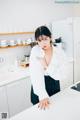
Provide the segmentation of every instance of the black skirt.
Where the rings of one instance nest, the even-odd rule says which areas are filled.
[[[56,80],[52,78],[49,76],[43,76],[45,77],[44,81],[45,79],[45,88],[49,96],[51,96],[55,94],[60,91],[60,84],[59,80]],[[35,94],[33,88],[33,86],[31,86],[31,101],[33,105],[37,104],[39,102],[39,98],[38,95]]]

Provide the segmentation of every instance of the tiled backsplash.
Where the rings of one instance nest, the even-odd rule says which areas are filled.
[[[15,65],[15,62],[17,58],[20,59],[21,59],[25,56],[23,55],[29,55],[30,53],[31,47],[29,46],[20,46],[22,47],[18,46],[20,47],[8,48],[6,48],[0,49],[0,69],[4,68],[11,65]]]

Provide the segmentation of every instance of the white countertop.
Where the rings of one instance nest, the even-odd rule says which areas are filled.
[[[16,115],[9,119],[10,120],[80,120],[80,92],[73,90],[69,88],[65,89],[65,90],[58,93],[50,98],[51,100],[51,105],[49,109],[45,110],[40,110],[38,107],[38,105],[35,105],[28,109]]]
[[[1,70],[0,73],[0,86],[6,85],[7,84],[13,82],[22,78],[28,77],[29,75],[29,68],[28,67],[26,68],[18,67],[12,66],[9,68],[4,69],[6,70]]]

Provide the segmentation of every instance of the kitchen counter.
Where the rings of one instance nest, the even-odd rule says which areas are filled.
[[[38,104],[31,107],[32,108],[27,109],[24,111],[20,113],[9,119],[10,120],[80,120],[80,92],[74,90],[69,88],[65,89],[65,90],[58,93],[54,95],[50,98],[51,102],[51,103],[50,107],[46,110],[41,110],[38,108]]]
[[[8,68],[7,67],[4,71],[4,69],[0,71],[0,86],[6,85],[7,84],[13,82],[22,78],[28,77],[29,75],[29,67],[25,68],[12,66]]]

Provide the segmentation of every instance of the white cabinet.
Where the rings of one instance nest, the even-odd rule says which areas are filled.
[[[73,61],[69,61],[68,65],[69,64],[68,70],[67,77],[63,78],[65,79],[60,81],[60,86],[61,90],[63,90],[73,84]]]
[[[54,43],[54,39],[58,39],[60,36],[62,40],[62,42],[61,46],[58,46],[62,48],[60,49],[63,49],[68,59],[69,66],[68,70],[67,77],[64,78],[64,80],[61,80],[60,83],[61,90],[63,90],[69,86],[73,84],[73,23],[72,18],[68,18],[66,19],[54,21],[52,23],[52,33],[53,41]]]
[[[6,93],[6,87],[4,86],[5,87],[0,87],[0,120],[3,118],[7,118],[9,114],[8,113],[8,105]]]
[[[31,91],[31,82],[30,77],[26,77],[28,78],[25,78],[26,82],[26,88],[27,86],[26,90],[27,102],[27,108],[31,106],[32,106],[30,93]]]
[[[72,58],[73,59],[73,63],[70,64],[73,64],[71,70],[72,68],[72,72],[70,69],[69,73],[71,74],[68,78],[68,80],[66,80],[67,82],[64,81],[62,84],[62,88],[66,88],[64,87],[74,83],[78,81],[80,81],[80,17],[73,17],[75,18],[70,18],[62,20],[56,21],[55,20],[52,24],[52,32],[53,40],[60,37],[62,38],[62,48],[64,48],[64,50],[67,55],[68,56]],[[69,83],[71,84],[68,84]]]
[[[80,17],[76,17],[78,18],[74,18],[73,21],[73,32],[74,46],[74,82],[80,81]]]
[[[30,107],[31,106],[30,101],[30,91],[31,85],[30,84],[30,80],[27,76],[27,78],[19,80],[8,85],[7,86],[7,91],[8,103],[9,107],[10,117],[20,112],[25,109]]]

